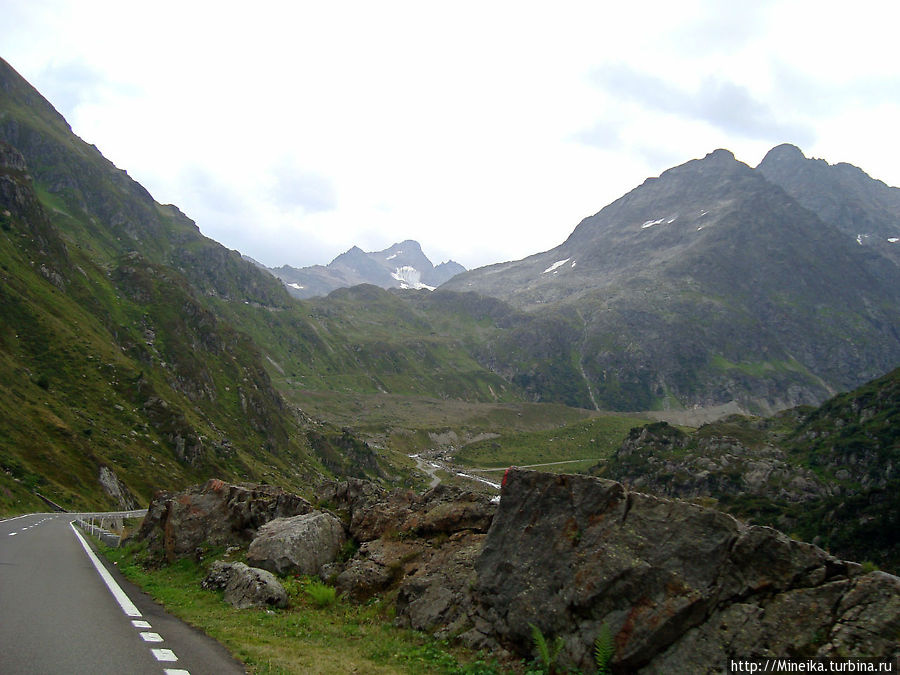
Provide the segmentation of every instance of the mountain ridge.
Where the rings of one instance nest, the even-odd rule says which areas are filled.
[[[900,275],[895,265],[804,206],[762,173],[736,160],[730,151],[719,150],[653,177],[578,225],[559,247],[523,259],[467,272],[446,283],[441,290],[472,291],[493,296],[538,316],[569,308],[577,320],[557,329],[569,334],[567,347],[591,394],[590,401],[611,409],[652,409],[658,406],[719,405],[736,399],[746,410],[771,411],[799,404],[811,404],[884,373],[900,361]]]
[[[356,246],[337,256],[329,264],[297,268],[287,265],[267,270],[283,282],[291,296],[305,299],[324,296],[337,289],[368,283],[387,289],[392,288],[420,290],[433,290],[457,274],[466,271],[463,266],[451,260],[434,265],[423,252],[419,243],[414,240],[403,240],[381,251],[367,252]]]

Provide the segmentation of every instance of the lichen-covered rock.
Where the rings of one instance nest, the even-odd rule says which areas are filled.
[[[216,560],[211,567],[208,574],[202,583],[203,587],[212,590],[224,590],[223,600],[239,609],[270,606],[283,608],[288,606],[288,596],[280,582],[269,571],[248,566],[241,562],[231,563]]]
[[[265,485],[232,485],[216,479],[212,479],[202,486],[195,486],[178,493],[161,492],[154,497],[136,538],[147,542],[149,551],[157,555],[163,555],[170,560],[194,554],[204,543],[212,546],[246,545],[251,541],[260,527],[274,518],[294,516],[310,512],[313,506],[304,499],[277,487]]]
[[[403,578],[412,564],[419,559],[427,547],[427,543],[421,540],[412,540],[376,539],[362,544],[352,559],[347,562],[335,578],[335,585],[343,594],[358,600],[369,598],[374,594],[388,589]]]
[[[476,630],[525,657],[532,653],[531,623],[537,625],[549,640],[561,635],[565,642],[560,664],[588,670],[593,667],[592,646],[604,622],[615,635],[614,667],[630,672],[720,672],[727,657],[846,655],[880,657],[900,655],[896,638],[900,620],[900,578],[881,573],[862,575],[859,565],[838,560],[817,547],[792,540],[773,529],[746,525],[725,514],[691,504],[629,492],[619,483],[590,477],[511,470],[498,511],[475,566]]]
[[[291,573],[306,575],[319,575],[324,565],[335,561],[346,541],[343,525],[334,515],[320,511],[312,512],[288,518],[276,518],[261,526],[249,547],[247,555],[248,562],[281,575]]]
[[[472,627],[472,590],[475,580],[474,564],[481,552],[483,542],[486,535],[461,532],[453,535],[439,546],[424,551],[413,570],[408,570],[399,587],[396,605],[397,623],[405,627],[428,632],[439,638],[453,637]]]

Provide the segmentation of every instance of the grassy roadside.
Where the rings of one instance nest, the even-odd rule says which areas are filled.
[[[424,634],[394,627],[392,602],[376,598],[364,604],[356,604],[340,598],[321,607],[307,591],[312,580],[306,578],[281,579],[290,597],[290,607],[284,610],[272,609],[237,610],[223,601],[221,592],[206,591],[200,584],[206,573],[206,565],[189,559],[158,567],[147,564],[140,546],[133,545],[118,549],[97,545],[102,554],[115,563],[125,576],[143,589],[170,612],[219,641],[254,674],[308,674],[355,673],[394,674],[431,673],[443,675],[498,675],[503,672],[495,663],[489,663],[483,655],[451,647]]]

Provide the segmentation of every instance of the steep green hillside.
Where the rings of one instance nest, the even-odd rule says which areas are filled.
[[[83,249],[66,243],[41,206],[21,155],[4,144],[0,146],[0,250],[2,326],[0,330],[0,411],[0,462],[5,470],[2,497],[7,505],[27,489],[36,489],[63,505],[86,506],[88,502],[115,506],[148,499],[153,489],[223,475],[261,479],[269,475],[297,485],[317,471],[313,452],[270,382],[254,344],[224,324],[198,303],[185,279],[175,270],[148,262],[137,253],[126,254],[101,270]]]

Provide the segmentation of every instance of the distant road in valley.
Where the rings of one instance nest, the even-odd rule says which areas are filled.
[[[234,674],[245,673],[245,669],[218,643],[166,613],[147,596],[99,559],[94,560],[71,525],[71,514],[34,514],[0,521],[0,672],[4,675],[32,674],[123,673],[139,675]],[[102,578],[97,566],[109,576],[109,584]]]

